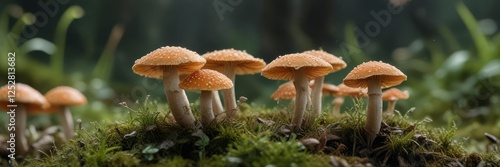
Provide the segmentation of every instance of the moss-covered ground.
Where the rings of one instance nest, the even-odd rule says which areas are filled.
[[[288,129],[292,111],[290,107],[281,107],[270,109],[255,107],[245,104],[240,105],[241,113],[237,119],[231,120],[222,119],[209,127],[192,129],[184,129],[178,126],[168,114],[165,105],[146,100],[140,104],[138,108],[129,108],[125,105],[127,118],[113,123],[92,123],[92,128],[77,130],[78,135],[74,139],[39,158],[28,158],[18,163],[22,166],[209,166],[348,166],[356,165],[361,166],[500,166],[500,158],[498,150],[487,153],[466,153],[460,143],[453,139],[456,129],[452,124],[447,128],[439,129],[427,127],[431,119],[411,120],[411,110],[404,115],[385,116],[381,132],[374,142],[372,150],[367,148],[364,129],[365,117],[363,104],[358,101],[354,107],[347,109],[339,116],[333,116],[328,111],[313,122],[306,118],[304,128],[295,134]],[[194,114],[199,117],[198,106],[193,103]]]

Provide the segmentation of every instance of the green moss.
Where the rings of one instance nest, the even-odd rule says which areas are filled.
[[[332,163],[343,163],[364,165],[369,164],[380,166],[441,166],[445,164],[459,163],[468,166],[476,166],[480,163],[498,164],[499,157],[495,153],[485,154],[477,153],[467,154],[458,142],[453,138],[457,129],[454,125],[447,129],[435,129],[427,127],[428,119],[419,121],[411,120],[409,115],[385,116],[381,131],[379,135],[374,142],[374,150],[367,149],[366,136],[364,129],[365,120],[364,107],[361,101],[356,101],[355,106],[349,109],[344,114],[335,117],[325,113],[298,132],[292,134],[280,131],[290,123],[290,109],[254,107],[246,106],[240,117],[234,120],[223,120],[207,128],[185,129],[177,126],[173,120],[168,118],[165,112],[165,105],[160,105],[153,101],[146,100],[143,105],[139,105],[138,109],[132,109],[125,106],[129,112],[124,121],[103,124],[93,123],[93,129],[80,130],[77,137],[61,147],[49,156],[38,159],[27,159],[22,165],[29,166],[147,166],[264,166],[268,165],[281,166],[328,166]],[[308,149],[298,141],[306,138],[314,138],[320,141],[319,145]],[[328,140],[326,136],[336,136],[336,139]],[[198,111],[194,110],[197,117]]]

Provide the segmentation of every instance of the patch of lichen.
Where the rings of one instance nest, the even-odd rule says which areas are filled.
[[[25,166],[264,166],[268,165],[281,166],[325,166],[344,163],[365,165],[369,163],[378,166],[436,166],[451,165],[459,163],[465,166],[476,166],[481,163],[500,165],[498,153],[477,153],[467,154],[458,142],[453,138],[456,130],[455,125],[447,128],[434,129],[427,126],[429,119],[419,120],[412,120],[408,114],[404,115],[398,114],[391,116],[384,116],[381,132],[374,142],[372,150],[368,149],[364,127],[366,117],[362,101],[356,101],[354,107],[346,110],[340,116],[333,116],[329,113],[324,113],[314,121],[304,121],[304,128],[296,133],[289,133],[285,132],[291,117],[291,108],[275,108],[271,109],[245,104],[240,105],[242,112],[238,118],[230,120],[224,119],[205,128],[185,129],[176,125],[174,120],[168,117],[166,106],[155,102],[147,100],[136,109],[127,108],[126,118],[121,121],[101,124],[93,123],[92,129],[78,130],[78,136],[53,152],[39,159],[28,159],[21,164]],[[301,139],[314,138],[319,140],[320,144],[312,149],[300,143]],[[196,102],[192,107],[196,117],[200,117]],[[336,139],[326,140],[327,135],[336,136]]]

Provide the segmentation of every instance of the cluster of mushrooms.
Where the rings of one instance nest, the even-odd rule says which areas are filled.
[[[365,128],[368,138],[368,144],[370,148],[373,141],[380,130],[382,119],[382,98],[387,99],[389,103],[388,112],[392,112],[396,100],[408,98],[408,93],[402,92],[403,95],[394,95],[399,91],[395,89],[389,90],[387,94],[382,95],[382,89],[398,85],[407,79],[406,75],[393,66],[379,61],[372,61],[363,63],[354,68],[344,79],[342,84],[337,87],[329,84],[323,84],[325,75],[345,68],[346,64],[342,59],[321,50],[314,50],[280,56],[267,65],[262,59],[255,58],[244,51],[229,49],[210,52],[201,56],[190,50],[180,47],[166,46],[155,50],[135,61],[132,69],[136,74],[152,78],[163,79],[165,94],[172,114],[178,124],[184,128],[196,128],[196,121],[191,111],[188,98],[183,90],[201,90],[200,101],[201,123],[203,127],[209,126],[216,120],[214,115],[224,115],[228,120],[237,117],[239,112],[236,102],[234,88],[235,75],[252,74],[261,72],[262,76],[274,80],[291,80],[278,88],[286,90],[280,93],[276,92],[272,95],[273,100],[286,98],[294,100],[294,111],[291,123],[292,131],[297,131],[301,129],[306,111],[310,111],[310,116],[313,120],[320,115],[321,111],[322,94],[331,94],[335,96],[334,103],[334,114],[340,113],[340,106],[343,102],[342,96],[353,96],[359,98],[368,95],[367,118]],[[218,90],[222,90],[224,108],[221,105]]]
[[[51,149],[56,140],[53,135],[58,132],[58,127],[47,128],[40,137],[33,137],[35,134],[31,134],[34,141],[29,142],[26,134],[27,114],[54,114],[58,113],[60,116],[60,120],[64,134],[60,139],[61,144],[74,137],[74,125],[72,115],[68,107],[86,104],[88,99],[79,91],[71,87],[65,86],[59,86],[50,90],[43,95],[38,91],[30,86],[22,83],[16,83],[15,86],[15,106],[15,136],[16,156],[23,156],[31,152],[35,153],[39,150],[46,151]],[[8,95],[9,85],[0,86],[0,110],[9,112],[10,108],[5,108],[10,104]],[[2,151],[0,151],[3,155],[6,150],[6,144],[1,146]]]

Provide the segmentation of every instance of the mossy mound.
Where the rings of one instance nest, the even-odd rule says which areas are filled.
[[[104,125],[93,123],[94,130],[79,130],[77,137],[43,158],[39,159],[27,159],[20,165],[25,166],[269,166],[347,166],[356,164],[360,166],[474,166],[482,165],[489,166],[500,166],[498,153],[476,153],[468,154],[462,149],[461,144],[452,139],[456,129],[453,125],[448,129],[433,129],[426,127],[425,123],[430,120],[416,121],[412,120],[406,115],[385,116],[381,132],[375,141],[371,150],[367,148],[364,126],[365,122],[364,107],[360,103],[340,116],[332,116],[326,112],[313,122],[306,119],[304,129],[297,133],[290,133],[287,123],[290,119],[290,109],[273,109],[251,108],[247,105],[240,106],[242,110],[241,116],[235,120],[223,120],[207,128],[185,129],[178,126],[163,112],[164,107],[153,102],[146,101],[138,110],[129,109],[130,115],[125,121]]]

